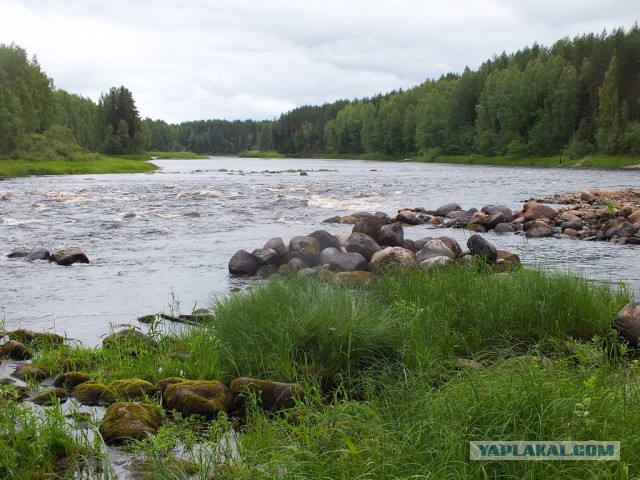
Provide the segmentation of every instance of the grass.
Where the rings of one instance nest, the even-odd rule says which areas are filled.
[[[239,155],[240,158],[285,158],[285,156],[275,151],[265,151],[253,150],[249,150],[241,153]]]
[[[246,376],[301,383],[306,393],[294,409],[268,416],[252,403],[241,420],[223,415],[205,424],[194,418],[165,424],[158,434],[130,447],[144,457],[147,478],[237,478],[256,479],[339,478],[636,478],[640,473],[640,365],[611,330],[611,319],[632,297],[622,286],[601,285],[567,273],[524,269],[501,275],[475,266],[455,266],[431,272],[406,270],[375,277],[366,287],[338,286],[320,279],[294,278],[268,281],[247,291],[214,300],[211,321],[170,338],[151,330],[155,341],[92,349],[76,346],[42,349],[33,361],[52,372],[83,367],[105,383],[115,379],[138,377],[153,382],[170,376],[225,380]],[[619,440],[622,446],[622,460],[607,462],[469,462],[470,440]],[[461,368],[460,357],[480,362],[473,368]],[[229,437],[236,437],[236,447],[228,447]]]
[[[640,165],[640,158],[628,156],[591,156],[580,162],[580,166],[598,168],[621,168],[631,166]]]
[[[209,155],[199,154],[188,151],[181,151],[179,152],[149,152],[148,155],[156,158],[161,160],[166,159],[209,159],[210,157]]]
[[[0,177],[18,177],[34,175],[55,175],[88,174],[131,173],[141,173],[154,171],[158,168],[153,165],[139,160],[112,156],[100,156],[96,155],[92,158],[80,160],[55,160],[33,161],[11,160],[0,160]]]
[[[426,155],[414,157],[414,161],[432,163],[464,164],[483,165],[506,166],[525,166],[529,167],[534,166],[569,166],[577,162],[565,156],[558,155],[549,157],[535,157],[517,158],[502,156],[463,155],[457,156],[437,156],[435,159]]]

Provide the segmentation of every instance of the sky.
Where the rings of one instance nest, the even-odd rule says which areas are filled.
[[[512,53],[534,43],[549,46],[561,38],[631,27],[640,17],[640,0],[285,0],[0,0],[0,44],[16,43],[36,58],[56,87],[96,100],[111,87],[123,85],[132,92],[141,116],[164,120],[170,123],[204,119],[272,119],[299,106],[365,97],[411,87],[450,72],[461,73],[466,66],[474,70],[495,54]]]

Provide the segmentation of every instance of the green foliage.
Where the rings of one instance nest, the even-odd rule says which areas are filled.
[[[277,152],[273,151],[264,151],[252,150],[248,150],[239,154],[239,158],[285,158],[285,156]]]

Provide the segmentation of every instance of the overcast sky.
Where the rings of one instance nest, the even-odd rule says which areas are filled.
[[[37,57],[44,71],[53,79],[56,87],[97,100],[101,92],[122,84],[132,91],[141,115],[173,122],[211,118],[240,119],[271,119],[298,106],[357,98],[413,86],[449,72],[461,72],[466,65],[475,70],[485,60],[505,50],[508,54],[535,42],[548,46],[560,38],[623,27],[627,29],[640,17],[640,0],[269,0],[0,0],[0,43],[16,43]]]

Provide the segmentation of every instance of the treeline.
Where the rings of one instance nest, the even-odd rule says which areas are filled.
[[[377,153],[391,155],[466,155],[473,154],[519,156],[541,156],[559,154],[580,157],[596,152],[611,154],[640,153],[640,29],[636,23],[629,32],[619,29],[611,33],[593,34],[558,41],[550,48],[534,45],[510,55],[504,53],[487,61],[475,72],[467,68],[462,74],[449,74],[437,80],[430,80],[412,89],[349,102],[338,102],[318,107],[302,107],[282,115],[277,121],[264,125],[260,135],[260,149],[274,149],[286,154],[303,155]]]
[[[503,53],[485,62],[475,71],[448,74],[410,89],[351,101],[343,100],[318,106],[304,106],[283,114],[274,121],[251,121],[204,120],[170,124],[161,120],[141,119],[131,92],[123,86],[112,88],[100,96],[98,102],[54,88],[53,82],[41,69],[35,57],[30,59],[21,47],[0,45],[0,157],[30,157],[71,156],[83,152],[126,153],[148,151],[190,151],[206,154],[237,154],[247,150],[277,151],[290,155],[333,155],[380,154],[394,156],[424,155],[432,158],[442,155],[503,155],[515,157],[563,154],[575,158],[598,152],[608,154],[640,154],[640,27],[636,24],[627,32],[621,28],[609,33],[583,35],[572,39],[564,38],[549,48],[535,44],[509,55]]]

